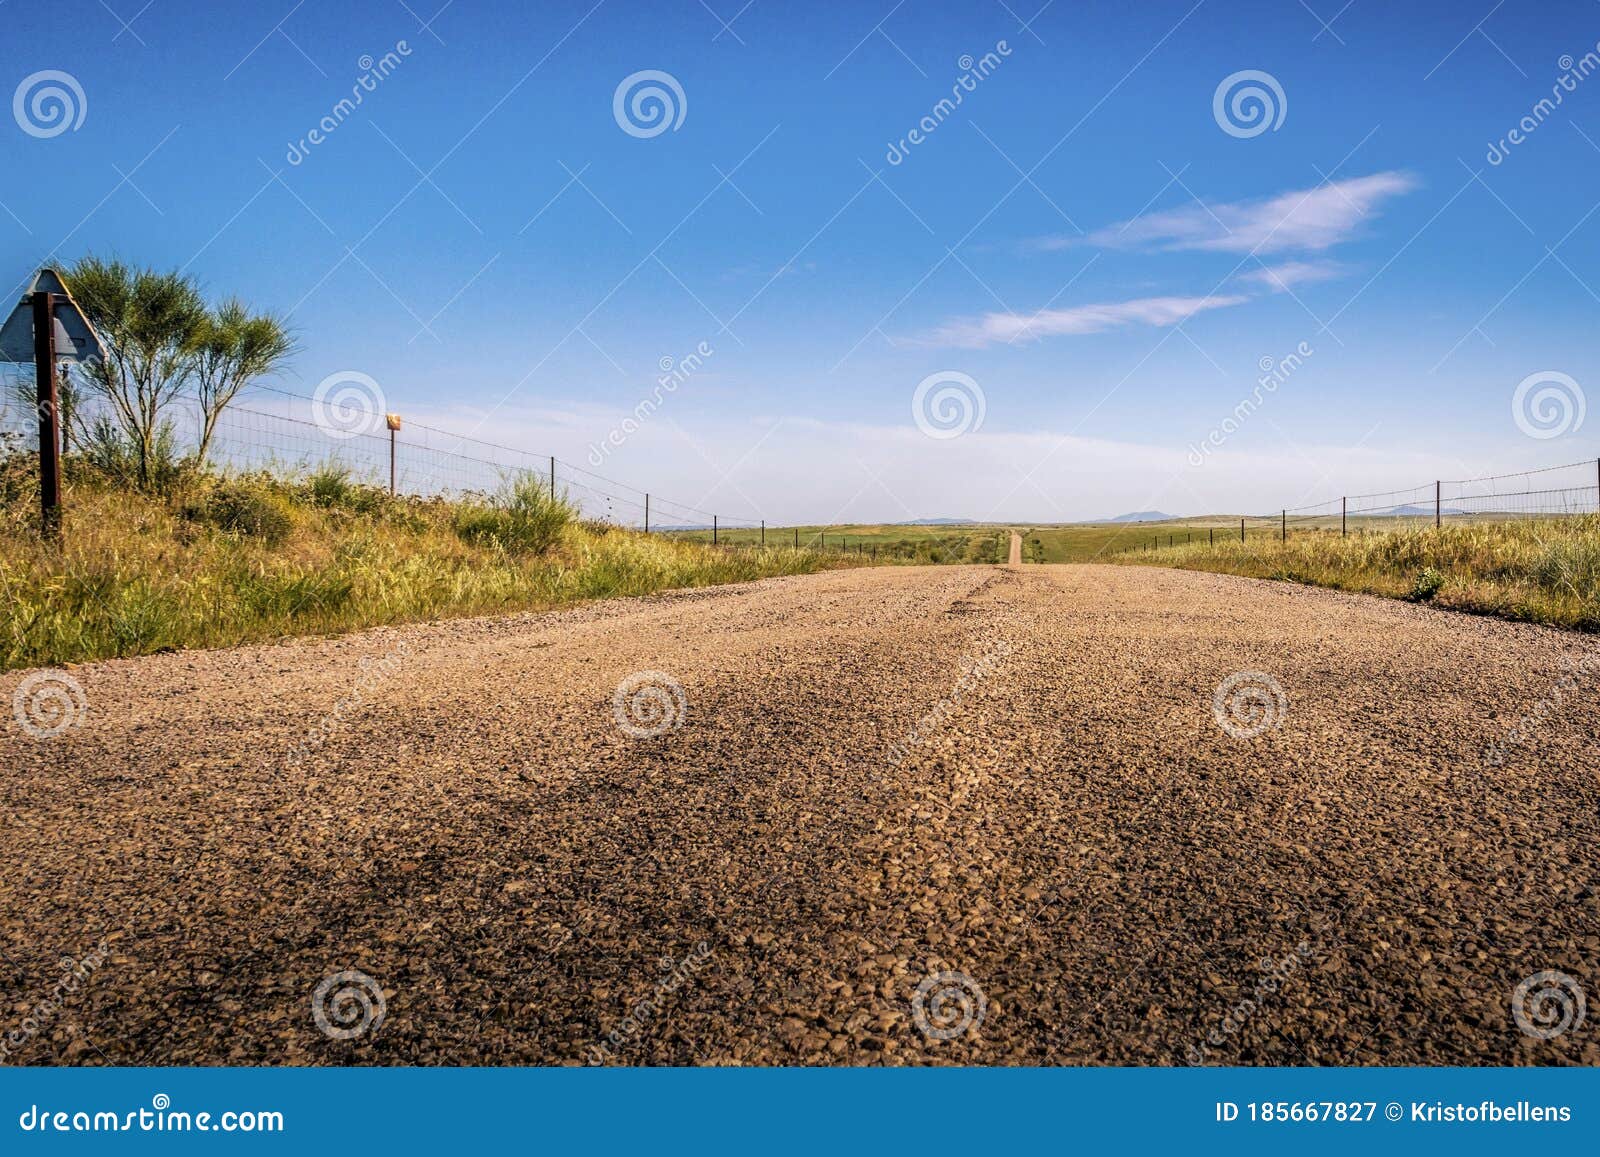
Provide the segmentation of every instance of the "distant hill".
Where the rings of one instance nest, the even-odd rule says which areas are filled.
[[[906,526],[922,526],[947,525],[951,526],[962,525],[976,525],[975,521],[971,519],[955,518],[925,518],[893,523],[887,525]]]
[[[1110,518],[1104,521],[1116,523],[1153,522],[1171,520],[1176,516],[1157,511],[1140,511],[1127,513]]]
[[[1394,516],[1399,517],[1422,516],[1433,517],[1436,512],[1432,505],[1406,504],[1385,511],[1375,512],[1374,517]],[[1458,515],[1468,513],[1463,510],[1446,506],[1437,513],[1444,515]]]

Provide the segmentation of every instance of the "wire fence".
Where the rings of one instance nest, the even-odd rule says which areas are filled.
[[[1321,503],[1246,516],[1207,516],[1180,520],[1184,526],[1143,537],[1127,549],[1156,549],[1186,544],[1269,537],[1284,540],[1296,532],[1345,535],[1475,522],[1502,522],[1600,513],[1600,458],[1514,473],[1453,480],[1437,480],[1411,487],[1335,498]]]
[[[417,423],[339,398],[332,400],[259,385],[219,414],[207,457],[210,467],[226,472],[266,471],[292,477],[331,467],[346,470],[353,479],[413,497],[490,496],[516,477],[536,476],[573,504],[581,518],[651,531],[704,532],[733,544],[765,544],[770,527],[758,517],[729,516],[627,484],[573,462]],[[1429,482],[1406,488],[1348,496],[1262,514],[1179,519],[1166,529],[1137,530],[1127,549],[1148,549],[1238,536],[1246,540],[1304,532],[1349,534],[1468,521],[1505,521],[1600,512],[1600,458],[1509,474]],[[166,409],[179,444],[191,448],[199,443],[199,399],[181,394]],[[24,445],[37,438],[37,412],[15,395],[0,407],[0,428],[21,436]],[[872,545],[813,530],[793,544],[871,551]],[[773,540],[781,546],[792,530]],[[80,414],[79,431],[89,424]]]
[[[654,531],[761,529],[761,518],[732,517],[629,485],[572,462],[428,426],[372,409],[259,385],[222,411],[216,422],[207,457],[208,467],[224,472],[266,471],[291,477],[330,467],[348,471],[352,479],[405,495],[424,497],[461,497],[493,494],[515,477],[534,476],[571,502],[583,519]],[[179,393],[164,410],[179,445],[191,450],[198,445],[201,426],[199,398]],[[27,446],[38,438],[36,411],[14,397],[0,418],[0,425],[19,435]],[[93,415],[81,415],[74,425],[86,428]]]

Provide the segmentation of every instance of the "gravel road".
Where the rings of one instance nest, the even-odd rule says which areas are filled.
[[[1314,589],[1214,575],[1110,566],[867,568],[594,605],[576,610],[432,624],[219,652],[170,654],[73,668],[87,710],[73,718],[70,685],[16,672],[0,677],[5,702],[23,688],[36,732],[63,689],[73,727],[46,737],[7,718],[0,746],[6,854],[0,860],[0,1050],[11,1063],[1325,1064],[1600,1063],[1599,1010],[1577,1024],[1575,986],[1600,999],[1597,642],[1581,636]]]

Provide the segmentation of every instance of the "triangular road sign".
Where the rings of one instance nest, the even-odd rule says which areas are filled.
[[[32,363],[34,359],[33,313],[32,298],[36,292],[48,292],[56,295],[54,314],[55,349],[57,359],[81,362],[102,359],[107,355],[98,335],[72,297],[60,275],[52,268],[44,267],[37,272],[28,290],[0,328],[0,361]]]

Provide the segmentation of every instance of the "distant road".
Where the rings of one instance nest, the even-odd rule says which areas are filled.
[[[1141,567],[1027,565],[846,570],[532,614],[372,631],[343,638],[93,664],[72,670],[89,706],[81,725],[53,738],[29,738],[7,716],[0,738],[6,853],[0,860],[0,1041],[43,1001],[61,1004],[8,1058],[13,1063],[673,1063],[1599,1063],[1600,830],[1596,782],[1600,697],[1561,685],[1563,660],[1595,651],[1582,636],[1296,586]],[[1547,969],[1588,985],[1589,1023],[1546,1042],[1517,1030],[1512,990]],[[318,985],[352,971],[381,991],[385,1019],[349,1041],[328,1038],[311,1015]],[[631,676],[656,685],[677,727],[636,739],[619,727],[613,694]],[[83,961],[105,936],[109,952],[85,980],[60,996],[61,958]],[[1251,713],[1213,697],[1229,678],[1277,723],[1251,737]],[[1493,768],[1482,756],[1541,701],[1549,707]],[[946,1041],[918,1027],[933,1005],[966,1028]],[[9,703],[23,673],[0,676],[0,704]]]
[[[1018,532],[1011,532],[1010,546],[1009,565],[1018,566],[1022,564],[1022,537]]]

